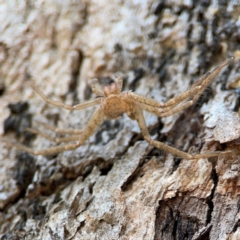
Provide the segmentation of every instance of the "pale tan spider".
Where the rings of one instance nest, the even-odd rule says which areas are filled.
[[[100,105],[95,112],[94,112],[84,130],[66,129],[55,129],[46,124],[43,124],[45,127],[57,133],[72,134],[71,136],[59,138],[55,139],[48,135],[35,129],[27,129],[28,131],[36,133],[46,138],[54,141],[58,143],[76,141],[75,143],[71,143],[39,150],[33,150],[30,148],[17,143],[7,142],[8,145],[27,152],[34,155],[47,155],[56,154],[68,150],[73,150],[84,144],[85,142],[97,129],[101,125],[105,118],[114,119],[119,118],[124,113],[126,113],[130,119],[137,121],[144,138],[147,142],[155,147],[168,152],[179,157],[187,159],[200,159],[198,158],[217,156],[224,153],[222,152],[208,152],[200,154],[192,155],[169,146],[161,142],[151,139],[145,121],[142,110],[155,114],[160,117],[166,117],[179,112],[194,104],[207,86],[211,81],[233,58],[230,58],[219,65],[212,71],[205,74],[194,83],[190,89],[176,97],[175,97],[164,103],[159,102],[153,99],[139,95],[130,91],[122,92],[122,78],[117,75],[117,81],[100,89],[98,84],[92,84],[92,91],[99,97],[95,99],[82,104],[80,104],[73,106],[68,105],[48,99],[38,88],[33,85],[33,89],[48,103],[68,110],[78,110],[90,107],[96,105]]]

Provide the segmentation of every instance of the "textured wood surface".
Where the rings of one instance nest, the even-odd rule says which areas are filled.
[[[0,3],[0,169],[0,239],[158,239],[162,240],[181,239],[209,240],[240,239],[239,218],[240,165],[239,150],[240,118],[239,114],[240,22],[240,6],[237,1],[117,1],[95,0],[38,1],[4,1]],[[83,128],[96,108],[91,108],[72,112],[47,105],[28,85],[32,80],[49,98],[69,104],[83,103],[94,97],[90,90],[91,79],[98,78],[101,84],[107,84],[116,72],[121,72],[124,78],[123,90],[131,90],[163,102],[185,91],[200,76],[231,56],[235,60],[219,74],[195,106],[177,115],[160,119],[148,113],[144,114],[152,136],[163,142],[187,152],[231,150],[233,155],[208,159],[190,160],[180,159],[149,146],[143,139],[136,123],[124,116],[114,121],[106,120],[96,133],[80,148],[53,156],[32,156],[7,147],[1,139],[7,139],[29,145],[33,148],[46,148],[55,144],[47,140],[24,133],[24,128],[32,126],[44,131],[38,120],[59,128]]]

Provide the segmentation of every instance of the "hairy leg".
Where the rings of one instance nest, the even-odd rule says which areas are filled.
[[[188,159],[192,159],[193,158],[191,154],[186,153],[168,145],[158,141],[151,139],[150,135],[148,131],[144,117],[142,111],[138,105],[136,104],[135,103],[133,110],[134,108],[134,113],[133,115],[135,119],[138,123],[140,129],[142,133],[145,140],[155,147],[168,152],[174,155],[178,156],[182,158]]]
[[[117,83],[120,93],[122,91],[123,81],[121,76],[117,73],[117,74],[114,75],[114,77],[117,81]]]
[[[194,95],[196,96],[191,100],[185,102],[178,106],[172,107],[171,109],[171,107],[160,109],[151,106],[143,105],[141,104],[142,109],[151,113],[153,113],[158,116],[161,117],[166,117],[171,116],[191,106],[196,102],[199,97],[198,95]]]
[[[73,106],[69,105],[59,102],[52,100],[46,97],[36,86],[32,84],[32,88],[41,96],[44,101],[55,106],[69,110],[78,110],[90,107],[101,103],[101,98],[99,98],[92,100],[88,101],[88,102],[76,105]]]
[[[32,133],[36,134],[45,138],[56,143],[68,142],[72,141],[76,141],[80,138],[79,137],[78,135],[63,137],[54,137],[42,131],[32,128],[26,128],[25,130]]]
[[[233,59],[234,58],[230,58],[228,59],[219,65],[210,72],[205,73],[202,77],[201,77],[192,85],[190,89],[183,93],[171,99],[164,104],[166,108],[167,107],[170,106],[175,106],[184,100],[191,96],[195,95],[194,97],[195,101],[196,101],[205,89],[219,72],[230,63]]]
[[[193,96],[194,101],[192,104],[197,101],[197,100],[204,90],[218,73],[234,59],[230,58],[222,63],[218,66],[212,71],[205,74],[196,81],[189,90],[175,97],[164,103],[159,102],[153,99],[130,92],[129,95],[136,101],[142,104],[143,105],[151,106],[152,107],[161,108],[162,113],[163,112],[168,112],[170,108],[172,108],[176,106],[188,98]]]
[[[39,121],[34,121],[38,124],[41,125],[47,129],[48,129],[56,133],[63,134],[71,134],[78,135],[82,133],[84,131],[80,129],[68,129],[70,128],[64,129],[56,128],[50,125]]]
[[[182,151],[161,142],[151,139],[150,135],[147,128],[146,124],[141,108],[136,103],[134,106],[134,117],[137,121],[142,133],[145,140],[149,142],[149,144],[153,145],[155,147],[165,151],[179,157],[186,159],[197,159],[204,158],[215,157],[219,156],[232,154],[233,153],[229,151],[225,151],[221,152],[219,151],[213,152],[208,152],[197,154],[192,155],[188,153]]]
[[[103,88],[100,84],[97,78],[95,78],[91,80],[92,84],[91,82],[91,86],[92,92],[97,96],[99,96],[103,97],[104,95]]]
[[[14,147],[18,149],[29,153],[35,155],[50,155],[59,153],[65,151],[69,150],[73,150],[84,144],[87,139],[93,134],[102,123],[105,117],[103,111],[101,107],[99,107],[91,117],[87,125],[80,136],[78,138],[77,142],[75,143],[52,147],[46,149],[34,150],[28,147],[24,146],[20,144],[9,142],[4,140],[5,143],[10,147]]]

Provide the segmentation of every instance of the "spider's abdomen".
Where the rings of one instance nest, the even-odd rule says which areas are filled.
[[[123,113],[126,112],[126,107],[127,107],[126,103],[122,97],[120,96],[122,95],[109,95],[105,100],[103,106],[104,112],[106,117],[111,119],[115,119],[121,116],[122,116]]]

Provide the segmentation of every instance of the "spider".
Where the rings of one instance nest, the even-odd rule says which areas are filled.
[[[233,58],[230,58],[219,65],[212,71],[205,74],[194,83],[190,89],[164,103],[155,100],[129,91],[121,92],[122,88],[122,79],[119,75],[115,76],[117,81],[103,87],[98,84],[94,83],[91,85],[92,91],[99,97],[85,103],[72,106],[48,99],[36,86],[32,85],[32,88],[41,96],[43,100],[52,105],[72,111],[73,110],[79,110],[97,105],[100,105],[90,118],[86,126],[83,130],[73,129],[56,129],[46,124],[41,123],[45,127],[57,133],[66,134],[72,134],[67,137],[61,137],[56,139],[38,130],[30,128],[28,131],[38,134],[57,143],[67,142],[67,144],[48,148],[46,149],[35,150],[17,143],[7,142],[10,147],[15,147],[20,150],[27,152],[34,155],[50,155],[69,150],[73,150],[83,145],[86,141],[97,129],[103,122],[105,118],[112,119],[119,118],[124,112],[131,120],[136,120],[144,138],[147,142],[155,147],[170,153],[181,158],[188,159],[193,159],[206,158],[216,156],[227,152],[209,152],[192,155],[188,153],[179,150],[164,143],[158,141],[151,138],[143,115],[143,110],[154,114],[160,117],[165,117],[170,116],[183,110],[194,104],[211,81],[224,67],[228,65]],[[72,141],[76,141],[73,143],[69,143]]]

